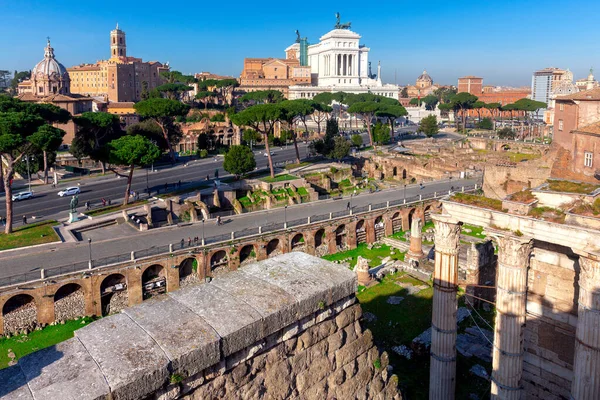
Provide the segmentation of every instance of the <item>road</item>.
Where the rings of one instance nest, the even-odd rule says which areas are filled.
[[[96,259],[143,250],[153,246],[164,246],[191,237],[208,237],[228,234],[271,224],[281,224],[285,221],[292,221],[346,210],[348,198],[340,200],[324,200],[288,207],[250,213],[223,218],[224,224],[218,227],[212,220],[205,224],[197,223],[191,225],[160,228],[122,238],[112,238],[92,244],[92,257]],[[54,267],[87,261],[89,256],[88,244],[84,241],[76,243],[64,243],[48,247],[30,248],[22,252],[16,251],[0,254],[0,278]],[[475,184],[476,180],[460,180],[429,182],[422,187],[415,185],[378,192],[361,194],[351,200],[353,208],[395,200],[428,194],[447,192],[451,187],[458,188]]]

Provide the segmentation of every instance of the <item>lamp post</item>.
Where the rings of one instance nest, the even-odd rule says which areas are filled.
[[[204,247],[205,243],[205,220],[203,217],[202,224],[202,242],[201,242]]]
[[[26,164],[27,168],[28,178],[28,191],[31,192],[31,178],[30,174],[29,159],[29,154],[25,155]]]
[[[406,197],[406,186],[408,185],[404,184],[404,200]]]
[[[89,254],[89,262],[88,266],[90,270],[91,269],[93,268],[92,259],[92,246],[91,248],[92,239],[90,238],[88,238]]]
[[[284,206],[284,229],[287,229],[287,209],[288,205]]]
[[[146,167],[146,191],[149,197],[150,193],[149,188],[148,169]]]

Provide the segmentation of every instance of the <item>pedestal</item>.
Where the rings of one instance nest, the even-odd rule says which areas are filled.
[[[79,220],[78,213],[76,212],[69,212],[69,218],[68,223],[72,223],[77,221]]]

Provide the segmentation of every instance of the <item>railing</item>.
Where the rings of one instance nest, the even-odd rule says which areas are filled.
[[[204,238],[204,245],[231,241],[231,240],[284,230],[287,223],[287,228],[300,226],[313,223],[340,218],[376,210],[385,209],[393,206],[406,205],[422,201],[440,198],[448,194],[447,191],[426,194],[358,207],[353,207],[332,213],[322,214],[305,218],[260,226],[226,234],[217,235]],[[92,260],[92,268],[104,267],[128,261],[132,261],[162,254],[168,254],[172,251],[194,247],[202,247],[193,242],[189,246],[186,238],[181,242],[160,246],[156,246],[133,252]],[[33,281],[89,269],[90,265],[89,261],[76,263],[42,270],[31,271],[26,273],[0,278],[0,288],[20,283]],[[458,188],[454,191],[470,192],[479,189],[480,185],[475,184]]]

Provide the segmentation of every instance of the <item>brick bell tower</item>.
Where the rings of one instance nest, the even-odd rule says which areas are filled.
[[[116,28],[110,32],[110,38],[111,58],[126,57],[126,41],[125,32],[119,29],[118,22]]]

